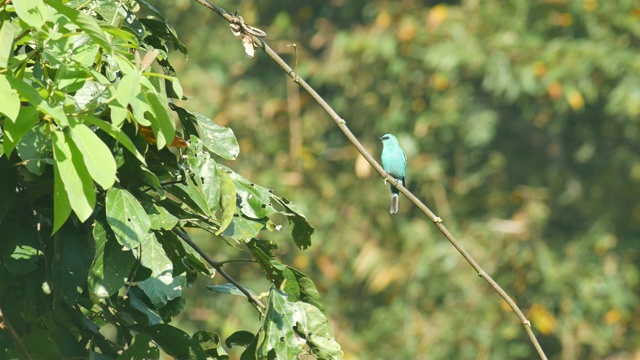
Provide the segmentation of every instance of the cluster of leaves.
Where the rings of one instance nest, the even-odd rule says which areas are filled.
[[[200,276],[212,277],[221,270],[222,263],[209,260],[182,229],[196,227],[212,234],[219,244],[245,248],[257,261],[271,286],[265,311],[254,293],[250,300],[259,311],[262,325],[256,334],[240,330],[226,339],[226,346],[247,346],[241,358],[292,358],[305,352],[327,360],[342,357],[316,287],[306,275],[280,262],[275,255],[276,243],[258,238],[260,231],[276,231],[281,228],[270,219],[276,214],[287,219],[295,245],[302,250],[310,246],[314,229],[291,201],[253,183],[215,160],[235,160],[240,150],[232,129],[216,125],[209,118],[176,105],[185,96],[168,58],[170,46],[186,54],[186,48],[164,17],[145,1],[97,1],[22,0],[5,2],[0,11],[0,231],[0,308],[4,330],[0,331],[0,358],[32,357],[39,358],[159,358],[160,351],[177,358],[228,358],[219,335],[204,328],[191,336],[169,322],[186,307],[182,291]],[[228,283],[210,287],[217,292],[244,295],[254,292]],[[151,16],[136,16],[141,7]]]

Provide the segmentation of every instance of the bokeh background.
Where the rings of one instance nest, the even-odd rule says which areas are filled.
[[[299,73],[337,110],[368,150],[378,156],[382,147],[376,138],[387,132],[397,134],[409,160],[409,188],[433,209],[483,267],[511,294],[530,319],[550,359],[640,359],[640,3],[636,0],[483,0],[450,1],[382,0],[240,1],[220,0],[215,3],[269,33],[266,41],[294,67],[296,49]],[[286,235],[269,237],[279,243],[281,259],[309,275],[318,285],[346,359],[533,359],[537,356],[516,316],[418,210],[401,198],[399,215],[388,215],[389,190],[347,141],[328,116],[259,49],[254,59],[248,59],[224,20],[192,0],[150,1],[166,15],[190,50],[189,56],[171,58],[193,109],[234,130],[242,149],[239,159],[227,164],[246,177],[292,199],[317,229],[312,248],[299,252]],[[178,320],[185,329],[204,327],[225,337],[238,328],[257,331],[256,314],[243,298],[211,293],[205,287],[222,280],[201,279],[188,293],[186,313]],[[227,270],[258,293],[269,289],[255,264],[239,262],[226,265]],[[196,233],[198,240],[218,261],[249,258],[245,252]]]

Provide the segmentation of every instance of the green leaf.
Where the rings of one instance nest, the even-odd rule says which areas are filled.
[[[128,46],[136,49],[140,47],[137,36],[131,30],[127,31],[129,29],[125,27],[124,28],[120,28],[106,24],[100,24],[101,29],[106,33],[112,35],[117,38],[131,45]],[[105,1],[105,3],[113,3],[110,1]]]
[[[126,107],[120,104],[117,100],[114,100],[108,104],[111,114],[111,122],[115,128],[121,128],[128,114],[128,111]]]
[[[28,171],[38,176],[43,174],[46,168],[46,164],[52,164],[51,153],[51,139],[47,132],[47,127],[44,123],[38,126],[32,127],[20,140],[17,146],[17,152]]]
[[[5,74],[0,74],[0,93],[4,95],[0,97],[0,114],[7,116],[11,121],[12,123],[16,123],[19,115],[20,109],[20,98],[16,91],[12,87]],[[5,26],[0,29],[0,36],[2,36],[2,32]],[[8,25],[8,20],[3,23]],[[4,67],[1,64],[0,67]],[[1,37],[0,41],[2,41]]]
[[[315,285],[312,280],[305,275],[299,271],[293,268],[289,267],[289,270],[295,275],[300,291],[300,300],[313,305],[326,315],[326,311],[322,302],[321,297]]]
[[[58,70],[55,75],[55,80],[54,82],[58,90],[62,90],[67,93],[72,93],[77,91],[82,88],[86,81],[89,74],[81,66],[71,63],[73,64],[63,64]]]
[[[171,41],[174,47],[179,51],[186,55],[188,53],[185,45],[178,37],[174,29],[155,8],[154,8],[146,1],[142,0],[138,2],[143,5],[144,5],[156,15],[160,20],[150,17],[144,18],[139,20],[144,26],[148,30],[153,34],[153,36],[164,40]]]
[[[105,143],[88,127],[80,122],[71,127],[71,137],[82,155],[84,163],[93,180],[105,189],[111,188],[115,182],[116,178],[116,162],[111,152]]]
[[[58,170],[61,179],[67,192],[70,206],[82,222],[88,219],[92,213],[96,202],[96,196],[93,182],[82,160],[81,155],[77,150],[70,147],[67,138],[60,129],[53,132],[54,165]]]
[[[0,68],[7,68],[10,60],[13,55],[13,44],[15,33],[10,16],[7,12],[3,10],[0,14],[1,27],[0,28]],[[8,94],[3,90],[0,85],[0,91],[4,94]],[[0,112],[3,112],[2,108],[0,108]]]
[[[116,94],[116,98],[118,101],[118,103],[125,106],[132,102],[141,91],[141,86],[140,82],[141,74],[136,71],[126,74],[120,79],[120,80],[117,86]]]
[[[93,234],[94,239],[98,248],[97,252],[99,256],[95,260],[92,266],[89,284],[89,289],[94,296],[100,299],[113,295],[127,282],[132,269],[137,260],[131,251],[123,251],[121,246],[103,220],[96,219],[94,223]]]
[[[183,201],[183,203],[194,211],[204,214],[207,217],[212,217],[213,214],[201,189],[188,177],[184,179],[188,185],[176,184],[166,189],[166,190],[179,199]]]
[[[311,244],[311,237],[315,231],[314,227],[310,225],[305,215],[302,214],[292,202],[287,199],[274,196],[273,198],[286,209],[292,236],[296,245],[302,250],[308,248]]]
[[[15,121],[9,120],[5,122],[4,127],[5,134],[4,135],[4,149],[7,154],[10,154],[26,133],[39,121],[39,113],[35,106],[25,106],[19,108],[19,113]]]
[[[19,18],[23,21],[30,26],[34,28],[40,28],[44,23],[47,16],[47,10],[42,0],[31,0],[27,1],[18,1],[12,2]]]
[[[232,223],[227,227],[223,233],[223,236],[227,237],[242,243],[250,241],[251,238],[257,236],[258,232],[263,229],[264,225],[263,223],[240,216],[234,217]]]
[[[52,234],[56,233],[66,221],[70,215],[72,210],[69,200],[69,194],[68,194],[60,174],[61,170],[59,166],[54,166],[54,220]]]
[[[207,289],[214,292],[219,293],[223,293],[240,296],[246,297],[246,295],[237,288],[234,284],[230,283],[223,283],[225,284],[207,286]],[[252,290],[246,287],[244,287],[249,293],[255,296],[257,296],[257,294]]]
[[[209,269],[200,259],[200,255],[186,243],[179,239],[173,231],[156,231],[155,233],[166,255],[170,258],[173,265],[173,273],[174,277],[187,272],[187,282],[192,283],[197,278],[197,273],[201,273],[208,277],[212,275]]]
[[[228,160],[232,160],[236,159],[239,153],[239,146],[236,138],[233,132],[230,128],[223,127],[216,124],[210,119],[196,113],[190,112],[192,122],[195,121],[199,128],[200,132],[200,137],[206,148],[223,158]]]
[[[241,330],[235,332],[228,337],[225,341],[225,345],[230,348],[237,346],[242,346],[246,347],[252,342],[255,336],[252,332]]]
[[[203,330],[199,330],[191,337],[195,340],[200,344],[209,357],[216,359],[225,360],[230,359],[226,352],[222,346],[220,336],[216,333],[208,331]]]
[[[52,7],[68,18],[87,34],[97,44],[104,48],[107,52],[111,53],[112,49],[104,33],[97,23],[95,19],[79,11],[66,6],[62,3],[55,0],[44,0],[46,4]]]
[[[158,348],[151,345],[151,336],[146,333],[139,333],[133,338],[133,343],[129,346],[118,356],[118,360],[126,360],[147,359],[151,360],[160,358],[160,353]]]
[[[20,275],[29,273],[37,269],[38,263],[41,259],[42,253],[37,249],[41,247],[38,241],[38,234],[34,226],[26,226],[23,225],[16,229],[15,233],[5,233],[6,244],[2,256],[2,262],[5,268],[13,275]]]
[[[110,123],[96,118],[91,116],[83,116],[81,119],[90,123],[91,124],[96,126],[114,138],[135,156],[141,163],[146,164],[144,157],[140,153],[137,149],[134,144],[128,136],[119,128]]]
[[[132,249],[143,243],[150,228],[150,219],[136,198],[126,190],[117,188],[112,188],[107,191],[106,200],[106,207],[107,221],[112,229],[119,243],[123,245],[126,249]]]
[[[311,354],[315,355],[317,359],[336,360],[343,358],[343,353],[340,346],[336,341],[333,332],[326,316],[321,310],[312,305],[301,302],[305,312],[306,322],[302,322],[295,329],[299,334],[305,338],[310,350]]]
[[[35,106],[42,112],[50,116],[57,121],[59,125],[65,127],[69,125],[68,119],[62,107],[63,106],[52,106],[42,98],[36,89],[32,86],[23,81],[8,75],[6,78],[10,83],[12,88],[17,90],[18,94],[30,103]]]
[[[150,233],[147,239],[142,243],[141,250],[141,264],[152,270],[152,274],[150,278],[137,284],[146,294],[156,308],[160,308],[167,304],[167,302],[182,295],[182,289],[186,282],[184,276],[173,277],[173,264],[156,238],[155,233]]]
[[[267,189],[261,186],[251,182],[232,171],[228,170],[231,177],[235,183],[237,194],[240,199],[240,209],[243,214],[251,218],[260,219],[266,216],[277,212],[273,207],[270,200],[271,198],[271,192]],[[223,170],[228,168],[220,166]]]
[[[37,328],[34,329],[28,334],[21,338],[21,339],[29,353],[29,355],[36,359],[57,359],[62,358],[57,342],[55,340],[55,336],[50,332]]]
[[[54,253],[52,267],[53,290],[60,296],[70,305],[74,305],[86,285],[89,270],[95,255],[95,242],[91,236],[78,229],[68,226],[60,229],[54,237]]]
[[[132,308],[126,309],[134,313],[136,313],[145,318],[145,320],[138,320],[139,323],[150,325],[161,324],[163,320],[158,309],[153,306],[150,302],[148,298],[145,294],[138,286],[130,288],[130,294],[129,303]]]
[[[230,176],[227,173],[221,172],[219,179],[221,184],[220,187],[220,192],[221,194],[220,201],[222,209],[221,223],[219,229],[216,233],[216,235],[220,235],[231,223],[234,217],[236,209],[236,191],[234,183]]]
[[[159,94],[153,88],[143,87],[142,92],[154,115],[151,121],[151,127],[153,128],[157,143],[158,149],[163,148],[167,143],[171,143],[175,136],[175,126],[171,117],[168,111],[167,105],[162,100]]]
[[[162,349],[165,353],[178,359],[196,359],[194,360],[206,359],[207,355],[197,341],[193,339],[187,334],[181,330],[172,326],[165,324],[152,325],[142,331],[150,334],[154,342],[156,342]]]
[[[175,91],[176,97],[179,100],[183,98],[183,89],[180,84],[179,79],[176,77],[172,77],[171,79],[171,83],[174,93]]]
[[[174,228],[178,223],[179,219],[170,212],[164,207],[153,202],[149,201],[142,204],[151,221],[150,229],[155,230],[162,230],[160,229],[170,230]]]
[[[269,358],[272,351],[275,353],[276,358],[283,359],[294,359],[304,351],[305,340],[298,336],[294,330],[294,327],[306,325],[305,311],[301,303],[297,302],[289,302],[285,293],[272,287],[269,297],[269,300],[265,317],[261,330],[263,336],[262,340],[258,343],[256,355],[258,359],[264,359]]]

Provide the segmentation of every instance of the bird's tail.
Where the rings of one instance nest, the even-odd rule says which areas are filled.
[[[398,212],[399,204],[399,194],[397,193],[392,193],[391,199],[390,214],[395,214]]]
[[[399,204],[399,191],[395,186],[391,185],[390,184],[391,194],[391,201],[390,214],[395,214],[398,212]],[[403,184],[404,186],[404,179],[401,179]]]

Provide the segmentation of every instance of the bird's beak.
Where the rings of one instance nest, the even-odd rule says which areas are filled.
[[[382,135],[381,137],[378,137],[378,140],[382,141],[382,137],[383,139]]]

